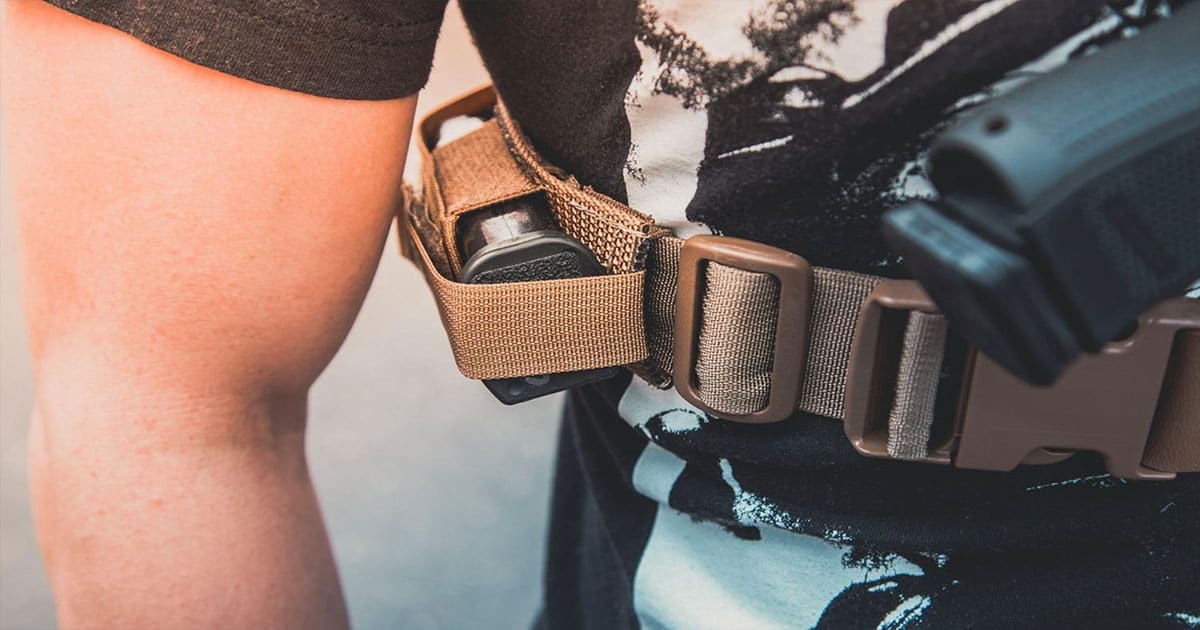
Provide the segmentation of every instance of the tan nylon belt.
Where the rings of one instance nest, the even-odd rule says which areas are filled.
[[[699,392],[708,405],[734,416],[762,406],[768,394],[770,379],[763,379],[762,372],[770,367],[777,304],[772,288],[774,281],[768,274],[735,269],[712,262],[706,275],[704,322],[699,341],[698,363],[709,368],[707,378],[701,378]],[[844,379],[848,364],[856,317],[860,304],[882,278],[848,271],[814,268],[808,356],[798,410],[832,418],[842,418],[845,387]],[[683,240],[664,236],[654,246],[648,271],[647,328],[651,348],[659,349],[652,359],[665,374],[672,371],[671,345],[674,333],[676,267]],[[745,404],[731,402],[738,399],[758,401],[751,407]],[[751,303],[748,298],[755,295],[764,296]],[[669,380],[656,383],[661,386],[670,385]]]
[[[946,332],[946,320],[941,315],[915,312],[908,317],[896,383],[895,400],[889,416],[889,429],[888,454],[898,459],[920,459],[926,457],[935,411],[934,406],[937,392]]]
[[[650,218],[586,187],[545,162],[535,152],[489,88],[481,89],[436,111],[421,123],[423,201],[407,195],[400,228],[402,251],[422,269],[434,293],[459,369],[471,379],[493,379],[625,365],[658,388],[671,386],[680,255],[684,243],[653,224]],[[775,321],[780,307],[780,283],[774,275],[710,261],[705,268],[692,384],[701,402],[723,416],[739,416],[763,408],[772,392],[775,345],[791,323]],[[453,280],[461,265],[454,242],[456,218],[466,212],[537,191],[544,192],[563,230],[591,248],[611,275],[553,281],[484,285],[464,285]],[[847,410],[847,381],[860,310],[882,278],[850,272],[813,267],[803,375],[795,409],[840,420]],[[946,332],[945,320],[938,314],[913,311],[890,344],[898,351],[898,365],[886,404],[886,456],[899,459],[932,459],[929,445]],[[1142,463],[1161,471],[1200,471],[1200,331],[1185,331],[1178,334]],[[440,124],[453,116],[490,111],[494,104],[497,115],[476,131],[434,149]]]

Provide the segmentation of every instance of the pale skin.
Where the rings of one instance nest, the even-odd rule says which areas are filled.
[[[305,461],[306,394],[343,340],[359,308],[386,241],[411,128],[416,97],[373,102],[326,99],[264,86],[185,62],[125,35],[36,1],[4,1],[1,83],[5,171],[19,223],[23,288],[37,390],[30,441],[30,473],[36,524],[63,628],[334,628],[347,626],[347,615],[331,551]]]

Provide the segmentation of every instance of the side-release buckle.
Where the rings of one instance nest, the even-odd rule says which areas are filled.
[[[1094,451],[1102,456],[1109,474],[1119,478],[1157,480],[1173,479],[1175,474],[1144,467],[1142,462],[1176,334],[1182,330],[1200,328],[1200,305],[1194,300],[1176,298],[1162,303],[1143,314],[1135,331],[1127,338],[1107,344],[1099,353],[1084,356],[1071,365],[1052,386],[1030,386],[976,350],[968,360],[954,426],[939,443],[931,444],[925,461],[970,469],[1008,471],[1020,464],[1060,461],[1076,451]],[[845,412],[845,432],[857,451],[871,457],[890,458],[887,451],[889,409],[907,311],[937,313],[937,308],[915,281],[883,281],[861,306],[851,353]]]
[[[747,423],[770,423],[784,420],[796,410],[800,395],[807,352],[812,289],[812,268],[805,259],[791,252],[749,240],[715,235],[700,235],[685,239],[679,255],[674,334],[673,378],[676,389],[690,403],[709,414],[729,420]],[[717,411],[703,401],[698,386],[695,369],[702,318],[702,306],[705,290],[705,263],[714,262],[743,270],[771,274],[779,283],[779,298],[773,354],[773,372],[768,401],[765,407],[753,413],[737,415]]]

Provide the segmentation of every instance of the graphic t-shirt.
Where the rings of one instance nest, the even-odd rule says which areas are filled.
[[[708,417],[671,390],[660,390],[628,375],[570,393],[561,430],[541,623],[550,627],[827,628],[1200,627],[1200,478],[1186,474],[1169,483],[1133,483],[1109,477],[1098,460],[1081,453],[1059,464],[992,473],[863,458],[850,447],[837,420],[801,413],[773,425],[746,425]],[[767,0],[715,2],[650,0],[500,2],[461,0],[462,10],[499,93],[542,155],[583,182],[656,218],[681,236],[712,232],[743,237],[790,249],[816,265],[886,276],[904,276],[902,261],[881,240],[877,222],[885,210],[932,193],[921,160],[931,139],[960,115],[999,93],[1170,16],[1187,3],[1180,0]],[[165,0],[151,7],[137,0],[51,0],[198,63],[272,85],[340,98],[391,98],[411,93],[425,81],[442,8],[440,2],[229,0],[189,6],[185,0]]]

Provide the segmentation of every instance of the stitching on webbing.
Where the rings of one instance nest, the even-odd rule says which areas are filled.
[[[311,35],[322,37],[336,42],[391,49],[399,49],[413,44],[425,42],[437,38],[439,32],[435,31],[426,36],[407,39],[402,42],[390,42],[367,40],[336,35],[325,31],[314,30],[307,25],[289,23],[276,16],[254,13],[238,8],[220,4],[215,0],[202,0],[219,12],[229,12],[259,22],[266,22],[285,29],[296,29]]]
[[[537,182],[542,179],[533,166],[539,166],[543,169],[549,171],[561,169],[545,161],[540,154],[532,150],[530,155],[526,156],[516,150],[517,140],[513,138],[509,129],[501,123],[498,127],[505,141],[506,147],[519,168],[532,181]],[[648,237],[646,225],[636,229],[625,225],[596,210],[575,200],[566,200],[568,205],[586,215],[597,219],[619,232],[638,237]],[[588,193],[595,194],[590,188],[583,187],[576,183],[577,189],[589,197]],[[496,117],[501,118],[497,112]],[[602,203],[599,199],[594,201]]]

